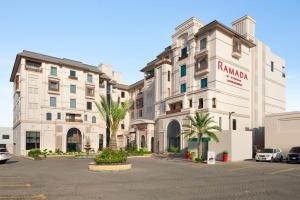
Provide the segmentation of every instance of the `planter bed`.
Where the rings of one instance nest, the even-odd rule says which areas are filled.
[[[73,158],[76,156],[74,155],[47,155],[46,158],[61,158],[59,157],[64,158]]]
[[[88,167],[90,171],[100,172],[103,171],[121,171],[128,170],[132,168],[132,165],[128,163],[120,163],[104,164],[96,164],[94,161],[93,163],[89,163]]]
[[[152,157],[152,154],[148,154],[144,155],[129,155],[128,158],[147,158]]]

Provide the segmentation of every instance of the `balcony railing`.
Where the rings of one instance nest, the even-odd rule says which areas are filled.
[[[39,67],[34,65],[27,65],[26,64],[25,69],[30,71],[37,72],[41,73],[42,72],[42,68],[40,65]]]
[[[178,108],[174,109],[167,111],[166,112],[167,115],[175,113],[181,112],[181,108]]]
[[[73,122],[82,123],[84,121],[81,119],[66,119],[66,122]]]

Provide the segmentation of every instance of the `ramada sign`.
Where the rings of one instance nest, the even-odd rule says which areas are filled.
[[[248,80],[248,76],[247,73],[224,64],[222,61],[218,61],[217,64],[217,69],[223,72],[224,73],[226,73],[227,81],[228,82],[239,86],[243,86],[242,81],[243,80]]]

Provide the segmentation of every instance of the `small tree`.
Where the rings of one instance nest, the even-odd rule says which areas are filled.
[[[105,96],[101,95],[100,98],[99,102],[95,102],[95,104],[100,114],[105,121],[109,124],[110,134],[110,140],[109,147],[113,150],[114,150],[118,149],[117,142],[117,134],[116,136],[119,126],[120,122],[124,119],[128,111],[131,104],[131,102],[127,101],[126,101],[122,103],[113,101],[113,99],[110,103],[106,98]]]
[[[183,134],[190,139],[196,137],[197,139],[197,149],[198,159],[200,159],[201,145],[202,137],[206,135],[207,136],[211,138],[217,142],[219,142],[219,140],[216,134],[217,133],[221,131],[221,129],[216,123],[213,119],[213,117],[209,117],[209,113],[200,112],[196,112],[195,116],[187,116],[189,123],[182,124],[184,129],[182,133]]]

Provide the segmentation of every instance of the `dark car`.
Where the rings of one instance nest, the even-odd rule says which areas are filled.
[[[290,163],[300,163],[300,146],[298,147],[292,147],[287,156],[287,162]]]

